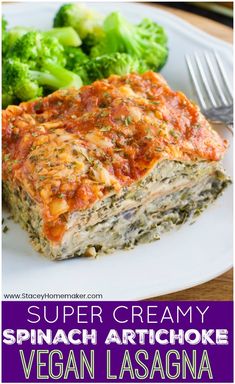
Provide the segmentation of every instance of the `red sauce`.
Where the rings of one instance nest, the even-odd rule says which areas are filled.
[[[160,75],[150,72],[142,75],[132,74],[123,77],[112,76],[108,79],[99,81],[79,89],[60,90],[44,98],[14,106],[9,106],[3,113],[3,178],[13,185],[20,185],[42,208],[45,236],[50,240],[56,242],[60,241],[66,229],[66,216],[76,210],[85,210],[104,197],[112,190],[119,190],[142,178],[160,161],[166,159],[184,161],[220,161],[228,144],[213,131],[195,104],[188,100],[184,94],[171,90]]]

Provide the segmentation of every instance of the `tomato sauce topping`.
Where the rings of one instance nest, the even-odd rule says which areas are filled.
[[[44,234],[50,241],[60,242],[66,229],[66,224],[69,214],[74,211],[87,209],[111,192],[118,192],[123,188],[139,180],[152,170],[156,163],[165,159],[183,161],[220,161],[228,145],[210,126],[195,104],[188,100],[183,93],[171,90],[162,77],[154,72],[147,72],[142,75],[132,74],[120,77],[115,75],[79,89],[59,90],[44,98],[22,103],[18,106],[9,106],[3,113],[3,178],[9,182],[20,186],[41,206],[44,223]]]

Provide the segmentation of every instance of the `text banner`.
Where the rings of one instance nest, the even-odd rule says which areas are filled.
[[[79,302],[58,302],[50,301],[18,302],[3,302],[2,337],[3,346],[2,377],[3,382],[23,383],[50,382],[118,383],[157,382],[215,382],[220,383],[233,382],[233,302]]]

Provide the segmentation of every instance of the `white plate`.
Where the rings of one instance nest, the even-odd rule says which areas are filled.
[[[32,249],[27,235],[18,225],[11,222],[7,223],[10,229],[3,237],[3,293],[69,293],[102,294],[104,300],[132,300],[156,296],[169,293],[188,288],[209,280],[228,270],[232,265],[232,187],[229,187],[221,198],[205,212],[201,216],[194,225],[184,225],[177,231],[164,235],[159,242],[139,246],[130,251],[119,251],[107,256],[102,256],[95,260],[83,258],[59,262],[48,261]],[[172,87],[184,91],[189,97],[194,98],[184,58],[184,54],[202,50],[215,49],[221,53],[228,75],[232,80],[232,46],[214,38],[195,28],[176,17],[168,13],[149,6],[131,3],[90,3],[89,6],[97,9],[105,14],[118,9],[132,22],[138,22],[144,17],[152,18],[164,26],[169,37],[170,56],[168,62],[163,71],[164,76]],[[3,12],[9,21],[9,26],[22,25],[32,26],[44,29],[52,26],[52,18],[60,4],[56,3],[42,3],[4,4]],[[231,146],[224,160],[225,167],[232,176],[232,151]]]

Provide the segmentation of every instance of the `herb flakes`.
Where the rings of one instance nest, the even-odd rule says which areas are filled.
[[[171,136],[175,137],[173,138],[178,138],[178,133],[172,129],[169,131],[169,132]]]
[[[6,233],[9,229],[9,228],[6,224],[3,229],[3,233]]]
[[[111,130],[113,128],[110,126],[105,126],[101,128],[100,131],[105,132],[107,132]]]
[[[126,126],[128,126],[132,121],[132,120],[131,116],[127,116],[124,120]]]

